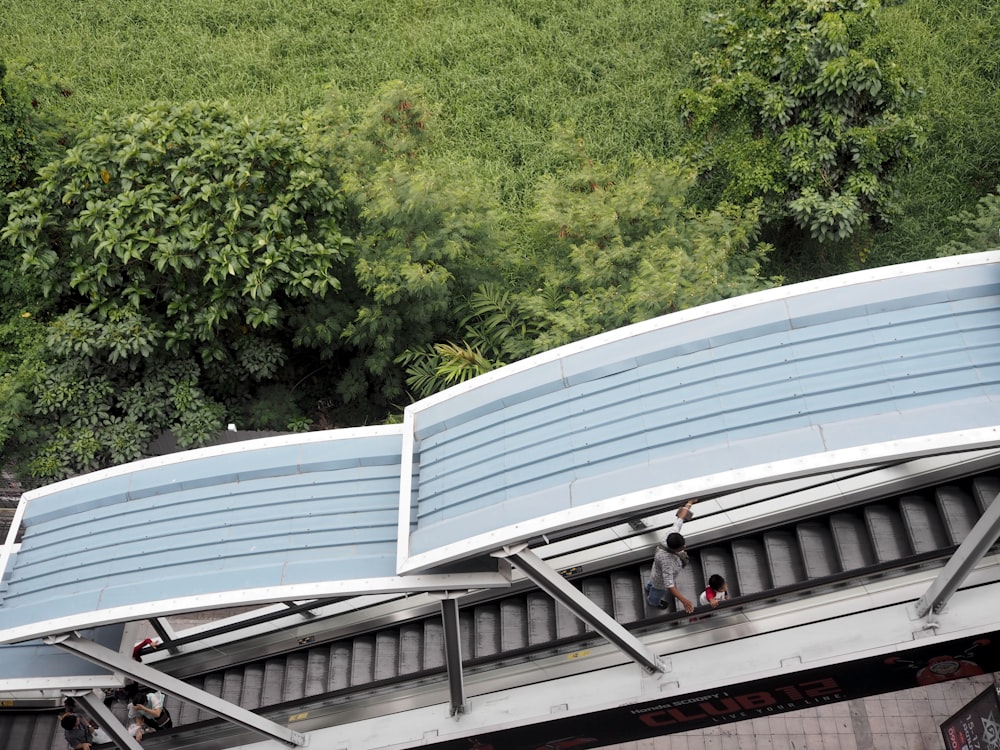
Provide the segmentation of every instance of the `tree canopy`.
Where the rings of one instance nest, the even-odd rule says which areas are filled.
[[[183,446],[198,445],[229,421],[247,429],[298,430],[383,422],[415,398],[529,355],[650,317],[781,283],[904,260],[997,247],[997,68],[987,32],[998,21],[996,4],[925,0],[879,5],[877,0],[678,0],[469,4],[460,18],[447,5],[422,7],[419,14],[360,0],[348,19],[331,7],[292,0],[257,14],[248,6],[231,15],[203,2],[177,5],[174,25],[143,25],[143,55],[120,55],[137,31],[102,1],[40,17],[15,5],[0,17],[0,31],[17,57],[0,80],[0,452],[32,481],[43,481],[144,456],[152,439],[169,429]],[[136,0],[130,19],[156,16],[150,0]],[[37,43],[56,33],[66,47]],[[66,50],[88,49],[85,63]]]
[[[844,240],[868,223],[885,224],[892,210],[894,172],[914,153],[921,140],[921,128],[906,108],[909,91],[893,60],[891,50],[877,34],[877,0],[752,0],[708,16],[715,38],[710,52],[696,54],[694,63],[701,87],[683,92],[680,106],[695,139],[691,152],[701,174],[712,183],[722,198],[739,203],[763,197],[767,220],[789,219],[819,241]]]

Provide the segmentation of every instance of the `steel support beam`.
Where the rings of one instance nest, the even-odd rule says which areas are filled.
[[[508,547],[503,554],[511,559],[536,585],[565,606],[575,615],[650,672],[665,672],[665,666],[642,642],[615,620],[527,547]]]
[[[464,678],[463,674],[460,626],[457,598],[450,597],[441,599],[441,607],[446,668],[448,677],[451,706],[450,712],[452,716],[465,712]]]
[[[929,614],[940,612],[970,572],[1000,536],[1000,495],[991,502],[966,538],[952,555],[941,572],[916,605],[916,616],[921,619]]]
[[[116,747],[127,750],[142,750],[141,744],[132,737],[127,730],[97,694],[92,691],[73,693],[74,700],[84,708],[88,715],[94,718],[97,722],[111,737]]]
[[[94,642],[73,633],[45,638],[45,643],[61,648],[92,662],[128,676],[140,683],[154,687],[183,701],[194,703],[209,712],[253,731],[291,746],[304,746],[308,740],[304,735],[192,686]]]
[[[168,652],[175,655],[179,653],[179,649],[173,643],[176,634],[165,618],[151,618],[148,621],[161,641],[160,645],[166,648]]]

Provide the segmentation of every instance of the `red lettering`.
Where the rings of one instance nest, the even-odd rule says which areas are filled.
[[[783,695],[789,700],[795,701],[800,700],[804,697],[801,692],[796,686],[784,686],[775,688],[774,691]]]
[[[708,701],[700,703],[699,706],[707,715],[714,716],[719,716],[731,713],[736,713],[741,710],[741,706],[736,700],[727,697],[714,701]]]
[[[835,694],[840,692],[839,686],[835,680],[831,678],[817,680],[803,683],[800,685],[803,689],[806,696],[812,698]]]
[[[769,693],[763,692],[756,692],[735,697],[742,707],[746,709],[758,709],[773,705],[777,702],[773,696]]]
[[[639,715],[640,720],[644,723],[651,727],[659,727],[668,726],[677,723],[674,719],[666,719],[664,716],[665,712],[661,711]]]
[[[688,721],[707,718],[706,714],[702,713],[691,715],[684,714],[685,707],[677,707],[668,709],[668,713],[680,722]]]

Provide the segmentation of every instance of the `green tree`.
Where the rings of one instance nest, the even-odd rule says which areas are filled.
[[[363,401],[389,410],[399,403],[405,391],[403,371],[395,362],[407,349],[440,339],[461,327],[461,302],[480,284],[496,278],[501,237],[496,199],[469,164],[436,160],[428,154],[436,117],[423,92],[394,81],[386,83],[370,107],[355,116],[335,97],[313,119],[316,148],[338,171],[348,198],[354,245],[352,273],[341,295],[352,303],[338,312],[331,310],[331,301],[319,301],[302,316],[313,323],[303,325],[297,341],[345,361],[336,389],[345,402]]]
[[[951,218],[954,224],[961,230],[961,239],[953,240],[938,248],[938,257],[943,257],[968,253],[983,252],[1000,248],[1000,185],[998,185],[996,191],[980,199],[977,204],[975,212],[963,211]]]
[[[46,355],[24,390],[35,406],[30,418],[40,436],[34,445],[33,473],[50,478],[136,458],[162,429],[173,429],[182,446],[198,445],[223,424],[224,410],[253,384],[273,379],[289,357],[289,310],[337,289],[351,240],[339,228],[345,214],[345,195],[330,173],[304,146],[300,126],[286,119],[265,123],[235,117],[225,106],[192,104],[175,107],[160,103],[123,118],[100,117],[63,156],[41,169],[36,183],[11,195],[11,211],[0,238],[22,256],[24,274],[37,279],[62,311],[49,322]]]
[[[424,159],[428,113],[412,92],[392,84],[366,113],[355,115],[336,101],[302,121],[237,118],[225,105],[155,105],[123,118],[99,117],[70,150],[41,170],[36,184],[12,194],[12,209],[0,239],[21,257],[25,275],[37,280],[55,310],[46,320],[44,350],[30,376],[18,378],[18,391],[33,409],[18,412],[27,441],[16,441],[35,475],[50,478],[136,458],[162,430],[173,430],[182,446],[198,445],[227,420],[251,428],[306,429],[311,424],[352,424],[384,418],[403,391],[403,373],[393,360],[409,346],[421,345],[456,329],[457,299],[491,277],[496,245],[492,202],[487,192],[457,166]]]
[[[557,132],[556,147],[563,155],[563,169],[542,179],[536,191],[530,234],[537,251],[538,264],[524,273],[532,282],[507,295],[495,286],[484,286],[466,301],[462,339],[411,350],[399,360],[407,366],[408,384],[416,395],[426,395],[499,366],[585,337],[675,311],[766,288],[781,282],[761,272],[770,247],[758,241],[757,207],[741,208],[727,203],[707,212],[687,205],[687,196],[697,177],[677,162],[636,157],[625,167],[592,159],[581,141],[562,128]]]
[[[789,221],[822,242],[847,239],[866,225],[881,226],[892,217],[893,179],[921,142],[921,127],[905,110],[909,93],[892,60],[891,52],[877,32],[878,0],[750,0],[730,10],[706,17],[716,39],[711,52],[693,58],[701,86],[681,94],[682,110],[693,140],[689,152],[711,195],[742,204],[756,198],[763,198],[766,222]]]
[[[39,150],[38,139],[31,121],[31,112],[30,103],[25,96],[13,88],[8,78],[6,65],[0,59],[0,195],[24,186],[29,182]]]

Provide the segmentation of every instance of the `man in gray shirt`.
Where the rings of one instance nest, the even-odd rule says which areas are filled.
[[[686,542],[680,531],[683,524],[691,515],[691,510],[694,500],[690,500],[677,512],[677,518],[667,535],[664,543],[658,544],[654,556],[650,580],[647,586],[647,602],[651,607],[666,608],[668,605],[664,598],[668,592],[679,601],[685,612],[690,613],[694,611],[694,602],[682,595],[676,585],[676,577],[686,564],[687,558],[685,550]]]

